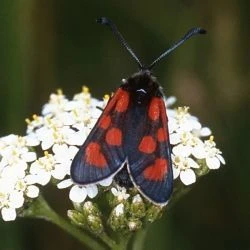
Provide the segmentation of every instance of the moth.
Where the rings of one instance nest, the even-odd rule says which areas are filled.
[[[114,93],[92,130],[74,158],[71,167],[71,177],[74,183],[81,185],[85,185],[93,183],[97,183],[111,176],[115,176],[118,180],[126,185],[134,185],[143,196],[151,202],[158,205],[163,205],[167,204],[173,189],[173,177],[171,157],[171,148],[169,139],[168,122],[164,101],[164,97],[160,86],[156,78],[152,73],[152,69],[155,65],[188,39],[194,35],[207,33],[203,28],[194,28],[188,31],[185,35],[162,54],[148,66],[144,66],[125,40],[113,22],[105,17],[101,17],[97,22],[108,26],[120,42],[130,54],[137,63],[139,67],[139,71],[126,79],[122,80],[122,84]]]

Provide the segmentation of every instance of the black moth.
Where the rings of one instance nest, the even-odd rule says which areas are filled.
[[[159,205],[165,205],[168,201],[173,189],[173,178],[170,146],[166,110],[161,90],[156,78],[152,74],[151,70],[160,60],[168,55],[176,48],[182,44],[193,35],[207,33],[204,29],[198,28],[194,28],[189,31],[177,42],[170,48],[160,55],[153,63],[148,66],[144,66],[127,43],[116,27],[109,19],[102,17],[97,22],[108,26],[120,42],[127,50],[137,63],[139,67],[139,71],[123,81],[122,85],[116,90],[94,127],[74,158],[71,167],[71,177],[74,183],[81,185],[96,183],[109,177],[114,176],[117,183],[127,187],[135,186],[142,195],[150,201]]]

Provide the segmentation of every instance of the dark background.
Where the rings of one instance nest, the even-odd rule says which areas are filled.
[[[115,89],[120,84],[120,80],[135,72],[138,68],[135,63],[107,29],[95,23],[97,17],[108,16],[115,22],[131,46],[145,63],[149,63],[193,26],[200,26],[209,30],[206,36],[193,38],[155,68],[154,72],[164,89],[167,95],[175,95],[178,99],[178,105],[189,105],[192,113],[200,118],[201,122],[212,129],[218,146],[223,152],[227,164],[218,171],[212,172],[194,185],[192,190],[183,198],[159,221],[151,226],[146,240],[145,249],[197,250],[202,249],[250,249],[250,203],[249,180],[250,176],[249,145],[249,107],[250,93],[249,85],[250,75],[249,66],[250,62],[249,43],[250,39],[249,18],[249,0],[232,1],[220,0],[207,2],[195,0],[169,1],[160,0],[148,1],[124,1],[46,0],[27,1],[1,0],[0,5],[0,97],[1,117],[0,136],[12,133],[24,135],[26,126],[24,119],[41,110],[41,106],[47,101],[50,93],[61,86],[68,97],[80,91],[83,84],[88,85],[93,95],[99,98]],[[83,249],[77,241],[56,227],[44,221],[19,219],[12,223],[0,222],[0,250],[22,250]],[[67,193],[59,192],[52,188],[51,192],[45,195],[51,202],[52,206],[64,213],[71,205],[68,200]]]

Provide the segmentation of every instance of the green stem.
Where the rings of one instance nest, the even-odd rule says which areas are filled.
[[[58,226],[77,239],[84,245],[88,247],[90,249],[98,250],[102,250],[106,249],[103,245],[99,243],[96,239],[91,237],[83,231],[71,224],[71,223],[60,216],[54,211],[50,208],[45,199],[41,196],[38,197],[40,198],[38,198],[32,202],[28,209],[24,209],[23,215],[24,217],[39,218],[44,219],[53,223]]]
[[[128,243],[130,239],[130,234],[129,236],[125,236],[123,235],[120,239],[119,243],[117,243],[117,244],[113,246],[112,250],[126,250],[128,245]]]
[[[146,228],[139,230],[134,236],[133,241],[132,250],[142,250],[144,249],[144,245],[147,232],[147,228]]]
[[[117,245],[106,233],[104,233],[98,236],[102,241],[108,245],[110,249],[115,249],[114,247],[118,246]]]

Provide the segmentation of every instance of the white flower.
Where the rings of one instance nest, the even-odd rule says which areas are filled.
[[[49,127],[43,127],[39,128],[36,132],[37,139],[41,141],[41,146],[43,150],[46,150],[50,148],[55,144],[60,144],[77,145],[81,145],[86,137],[81,137],[81,135],[76,136],[76,131],[72,129],[68,126],[57,126],[56,123],[54,124],[55,119],[51,119],[51,124],[53,124],[53,126]]]
[[[198,159],[201,159],[205,157],[204,144],[198,137],[193,135],[191,132],[185,131],[179,131],[170,135],[170,141],[172,145],[178,145],[172,148],[174,149],[172,150],[175,155],[179,155],[185,157],[187,157],[191,155],[191,154]]]
[[[71,189],[69,193],[69,197],[71,201],[78,203],[80,203],[84,201],[86,199],[87,195],[87,189],[83,186],[78,186],[74,185]]]
[[[74,185],[71,189],[69,195],[70,200],[77,203],[82,203],[87,197],[88,196],[89,198],[93,198],[98,194],[98,190],[96,185],[92,184],[90,185],[82,186]]]
[[[76,147],[72,146],[68,146],[64,144],[62,145],[55,144],[52,148],[54,155],[49,153],[45,151],[45,155],[44,156],[39,158],[38,160],[31,164],[30,168],[30,172],[33,177],[36,177],[36,182],[44,186],[45,185],[50,181],[51,177],[56,178],[54,179],[60,180],[64,179],[66,175],[69,175],[71,162],[78,149]]]
[[[140,195],[138,194],[134,196],[132,200],[132,203],[139,203],[143,201]]]
[[[90,185],[86,185],[87,193],[88,197],[91,198],[97,197],[95,196],[98,194],[98,190],[97,185],[93,184],[88,184]]]
[[[18,166],[24,170],[27,168],[27,163],[34,161],[36,158],[36,153],[34,152],[29,151],[29,149],[26,145],[26,141],[24,137],[22,137],[14,135],[10,135],[5,137],[0,138],[0,160],[1,158],[0,165],[0,170],[5,167],[8,166]]]
[[[180,176],[180,180],[186,185],[189,185],[195,182],[196,180],[196,176],[192,168],[199,168],[199,165],[192,159],[188,157],[184,157],[179,155],[174,155],[172,156],[173,166],[173,171],[174,179],[175,179]]]
[[[23,193],[22,191],[14,190],[9,194],[9,207],[15,208],[19,208],[23,206],[24,202],[24,198]]]
[[[114,214],[118,217],[124,214],[124,204],[122,203],[118,204],[114,209]]]
[[[210,128],[206,127],[202,127],[201,129],[195,130],[195,128],[192,132],[195,136],[200,137],[206,137],[210,136],[212,132],[211,132]]]
[[[79,149],[77,147],[73,146],[68,146],[65,144],[61,145],[55,144],[52,149],[53,153],[54,153],[55,167],[56,170],[60,170],[55,172],[55,178],[61,180],[65,177],[65,176],[70,174],[70,167],[73,159]]]
[[[45,118],[41,116],[34,115],[32,116],[33,120],[32,121],[29,119],[28,118],[25,120],[28,126],[27,127],[26,133],[28,134],[28,135],[33,133],[35,129],[39,128],[43,126],[44,126],[45,122]],[[33,138],[35,138],[34,135]]]
[[[127,192],[126,188],[118,186],[115,189],[114,187],[112,188],[111,189],[112,194],[116,197],[119,202],[121,202],[127,200],[130,196]]]
[[[68,188],[69,187],[73,185],[73,183],[71,179],[66,179],[62,181],[57,184],[57,188],[60,189]]]
[[[16,219],[16,210],[13,208],[7,207],[3,207],[1,210],[1,214],[4,221],[12,221]]]
[[[222,154],[220,150],[216,148],[216,144],[214,141],[213,135],[212,137],[211,135],[210,139],[205,141],[205,149],[206,157],[205,155],[206,161],[206,163],[209,169],[217,169],[219,168],[221,164],[225,164],[225,161],[221,154]]]
[[[60,189],[71,187],[69,194],[69,196],[70,200],[77,203],[81,203],[84,202],[87,197],[87,196],[92,199],[92,198],[96,197],[98,193],[98,189],[97,184],[91,184],[83,186],[77,185],[74,184],[71,179],[67,179],[58,183],[57,186]],[[112,182],[112,178],[108,178],[98,183],[99,185],[104,186],[109,186]]]
[[[167,108],[168,108],[173,105],[176,101],[177,100],[175,96],[171,96],[167,98],[165,98],[165,103]]]
[[[59,171],[64,171],[64,169],[60,169],[56,168],[55,160],[52,154],[50,154],[46,151],[45,150],[45,155],[42,157],[38,158],[35,162],[31,164],[30,169],[30,173],[38,179],[36,179],[37,183],[38,183],[44,186],[45,185],[49,182],[52,176],[55,178],[57,177]]]
[[[197,117],[190,115],[190,113],[188,113],[189,107],[179,107],[175,110],[168,110],[169,123],[168,121],[169,130],[170,134],[174,132],[178,132],[179,130],[184,131],[188,131],[197,130],[201,129],[201,125]]]
[[[111,185],[113,181],[113,176],[109,177],[103,180],[98,182],[98,184],[104,187],[107,187]]]
[[[58,89],[57,92],[57,94],[51,94],[50,97],[49,102],[43,106],[42,113],[44,116],[48,114],[56,114],[65,111],[65,108],[68,102],[68,101],[63,94],[63,93],[61,89]]]
[[[29,185],[31,186],[27,186],[26,193],[27,197],[31,198],[35,198],[38,197],[39,193],[39,189],[38,187],[34,185]]]

